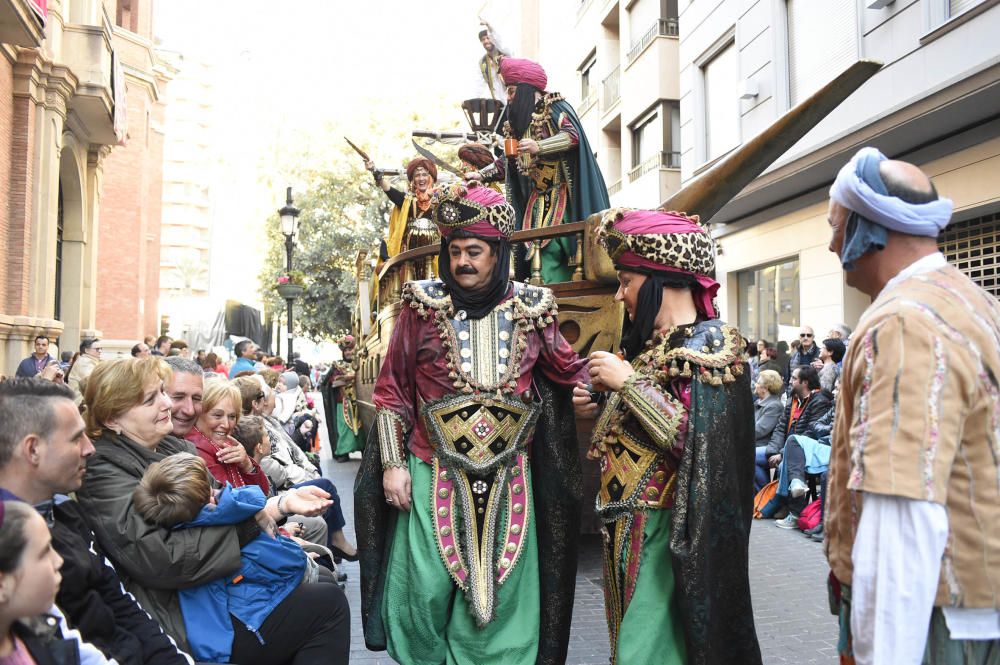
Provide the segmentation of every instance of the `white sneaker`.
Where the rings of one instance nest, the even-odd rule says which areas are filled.
[[[799,498],[805,495],[808,491],[808,487],[802,480],[795,478],[789,483],[789,495],[794,498]]]

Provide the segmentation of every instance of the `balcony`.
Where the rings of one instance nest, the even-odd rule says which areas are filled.
[[[589,111],[597,102],[597,90],[592,88],[582,100],[580,106],[579,115],[583,115]]]
[[[114,97],[112,87],[112,59],[111,26],[105,21],[103,25],[67,24],[63,34],[63,61],[78,78],[78,86],[69,104],[70,108],[81,118],[93,143],[114,145],[118,142],[113,121],[114,113]]]
[[[620,99],[620,66],[616,66],[612,71],[602,82],[602,87],[603,91],[601,109],[602,113],[611,109]]]
[[[679,37],[678,24],[677,18],[665,19],[660,18],[656,21],[639,40],[632,45],[626,56],[626,63],[631,64],[658,36]]]
[[[35,8],[36,4],[23,0],[4,0],[0,5],[0,42],[27,48],[32,48],[41,46],[44,40],[44,21]]]
[[[614,183],[607,188],[608,193],[609,197],[617,194],[621,192],[622,188],[622,182],[620,178],[619,180]]]
[[[635,181],[647,173],[656,169],[680,169],[680,152],[673,152],[661,151],[659,154],[651,156],[637,166],[630,170],[628,175],[630,183]]]

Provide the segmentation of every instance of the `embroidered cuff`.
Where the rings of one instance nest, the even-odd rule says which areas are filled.
[[[402,418],[397,413],[384,409],[379,409],[376,414],[376,420],[383,468],[407,468],[406,454],[404,446],[405,426]]]
[[[639,374],[633,373],[625,382],[620,392],[622,399],[642,426],[656,443],[665,449],[672,448],[676,442],[678,431],[684,415],[684,407],[680,402],[645,378],[641,378]]]
[[[485,166],[478,170],[478,172],[482,178],[484,182],[490,181],[497,178],[496,177],[498,174],[498,169],[496,163],[492,163]]]
[[[560,132],[555,135],[538,141],[538,155],[547,155],[566,151],[574,144],[571,135],[566,132]]]

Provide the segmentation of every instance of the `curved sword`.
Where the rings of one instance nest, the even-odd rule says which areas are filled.
[[[446,162],[427,149],[418,144],[415,139],[410,139],[414,147],[420,155],[432,161],[440,167],[456,175],[460,178],[464,178],[464,174],[459,170]]]

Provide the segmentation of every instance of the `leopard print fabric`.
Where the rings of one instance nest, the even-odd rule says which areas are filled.
[[[598,230],[599,240],[613,261],[617,261],[620,256],[628,251],[653,262],[696,274],[714,277],[716,248],[714,241],[706,230],[701,232],[653,234],[624,234],[613,226],[633,209],[626,208],[615,208],[608,211],[603,217]],[[698,216],[688,216],[693,222],[698,223]]]

